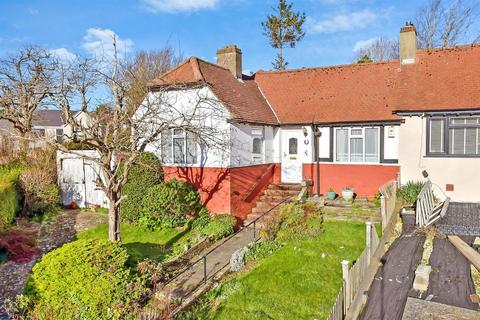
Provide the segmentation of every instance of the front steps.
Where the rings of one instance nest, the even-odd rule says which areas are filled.
[[[288,198],[295,198],[300,192],[303,187],[299,184],[271,184],[264,191],[262,195],[258,199],[254,208],[253,208],[251,213],[247,215],[247,217],[244,221],[244,225],[248,224],[264,214],[266,212],[279,203]],[[266,215],[270,216],[278,212],[278,207],[271,211]],[[262,226],[265,219],[260,219],[258,222],[258,226]]]

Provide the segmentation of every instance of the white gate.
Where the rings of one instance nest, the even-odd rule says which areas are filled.
[[[82,208],[94,206],[108,207],[108,200],[99,185],[102,174],[99,165],[91,159],[98,158],[97,152],[90,150],[77,150],[73,153],[57,152],[57,162],[58,182],[62,198],[63,205],[69,205],[75,202],[77,206]]]

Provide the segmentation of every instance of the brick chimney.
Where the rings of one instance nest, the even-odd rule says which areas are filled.
[[[409,64],[415,64],[417,46],[416,29],[412,22],[407,22],[405,26],[400,29],[400,50],[399,54],[400,58],[400,62],[402,65]]]
[[[226,46],[218,50],[216,54],[217,60],[217,64],[230,70],[233,75],[237,78],[242,78],[242,53],[240,49],[235,45],[229,45],[231,46]]]

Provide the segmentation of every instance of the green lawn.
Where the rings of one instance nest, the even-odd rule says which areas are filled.
[[[120,228],[120,232],[123,245],[126,247],[133,261],[137,261],[145,259],[151,259],[159,261],[163,261],[179,250],[181,251],[183,247],[188,241],[191,235],[190,231],[182,229],[169,229],[152,231],[135,225],[123,223]],[[105,223],[83,232],[77,234],[77,239],[108,239],[108,224]]]
[[[223,300],[216,309],[209,314],[208,318],[219,319],[323,319],[327,318],[342,284],[341,271],[341,260],[353,261],[363,252],[365,241],[365,224],[360,222],[332,221],[324,221],[325,232],[317,238],[288,244],[264,260],[253,270],[228,283],[226,292],[216,299]],[[321,258],[323,253],[327,254],[325,258]]]

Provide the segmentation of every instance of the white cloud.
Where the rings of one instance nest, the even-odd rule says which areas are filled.
[[[64,48],[56,48],[58,49],[53,49],[49,50],[49,52],[60,60],[65,62],[72,61],[76,58],[76,55],[69,51],[68,49]]]
[[[31,7],[30,7],[27,9],[29,14],[32,15],[37,15],[39,14],[39,10]]]
[[[377,37],[373,37],[375,38],[369,38],[371,39],[357,41],[354,46],[353,51],[356,52],[360,50],[368,47],[373,43],[380,39]]]
[[[121,55],[129,52],[132,50],[133,42],[131,39],[122,39],[113,31],[109,29],[93,28],[89,28],[87,32],[83,39],[82,47],[88,52],[93,55],[98,56],[105,56],[112,57],[114,52],[113,43],[113,39],[115,36],[117,47],[117,51],[119,55]]]
[[[142,0],[147,10],[155,13],[162,12],[172,13],[190,11],[195,11],[205,9],[212,9],[217,6],[220,0]]]
[[[311,32],[316,33],[331,33],[339,31],[349,31],[355,29],[359,29],[363,28],[377,20],[379,17],[377,14],[368,9],[365,9],[360,11],[342,14],[337,15],[329,19],[318,21],[314,21],[310,19],[310,26]]]

